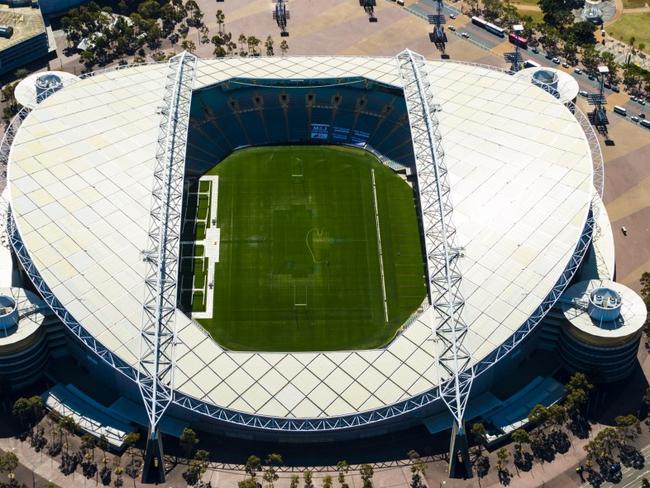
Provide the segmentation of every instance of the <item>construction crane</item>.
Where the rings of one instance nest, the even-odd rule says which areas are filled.
[[[446,53],[446,44],[448,40],[443,26],[446,22],[444,13],[443,12],[443,0],[436,0],[436,14],[428,15],[428,20],[430,24],[434,25],[432,33],[429,34],[430,39],[441,53],[441,57],[445,59],[449,57]]]
[[[290,17],[290,13],[287,7],[287,0],[275,0],[275,7],[273,11],[273,18],[276,22],[278,26],[281,30],[281,37],[285,37],[290,36],[286,29],[287,25],[287,22]]]

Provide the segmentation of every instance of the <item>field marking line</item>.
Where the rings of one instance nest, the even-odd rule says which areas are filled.
[[[379,223],[378,206],[376,190],[376,184],[374,168],[371,169],[373,196],[374,210],[375,219],[379,261],[382,288],[383,302],[385,322],[388,323],[389,321],[387,303],[384,269],[383,260],[383,253],[382,249],[380,227]]]

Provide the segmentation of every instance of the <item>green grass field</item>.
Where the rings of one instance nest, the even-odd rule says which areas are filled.
[[[640,8],[645,7],[645,6],[650,4],[650,0],[623,0],[623,5],[624,9],[633,8]]]
[[[635,45],[638,47],[641,43],[645,44],[644,49],[645,53],[650,53],[650,13],[624,13],[619,19],[607,28],[607,32],[613,37],[629,44],[631,36],[635,38]]]
[[[425,295],[422,253],[412,189],[401,178],[364,150],[335,146],[252,147],[237,151],[207,173],[219,175],[217,225],[220,229],[220,261],[215,265],[214,296],[214,314],[211,320],[198,320],[222,346],[233,350],[302,351],[359,349],[378,347],[391,340],[397,330],[421,303]],[[385,318],[372,181],[374,170],[389,322]],[[195,265],[195,278],[202,279],[207,270]],[[208,205],[198,198],[199,207]]]

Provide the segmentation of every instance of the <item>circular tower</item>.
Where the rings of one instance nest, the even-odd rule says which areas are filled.
[[[609,280],[589,280],[574,284],[564,295],[562,306],[564,317],[560,347],[562,359],[570,369],[588,373],[598,381],[609,382],[622,379],[630,373],[637,354],[638,346],[646,316],[646,306],[637,293],[623,285]]]

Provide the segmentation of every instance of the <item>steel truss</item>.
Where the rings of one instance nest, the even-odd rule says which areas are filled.
[[[148,248],[142,253],[146,265],[140,352],[137,375],[137,381],[147,413],[151,432],[156,431],[159,421],[172,400],[175,363],[177,284],[185,161],[191,97],[197,58],[188,52],[184,52],[170,59],[161,111],[161,119],[154,172],[148,240]]]
[[[408,114],[414,151],[417,183],[420,203],[419,207],[425,247],[427,280],[429,302],[440,318],[432,331],[435,343],[437,365],[444,371],[438,371],[439,376],[443,373],[451,379],[440,386],[440,396],[452,414],[457,424],[462,430],[465,409],[474,378],[472,370],[468,368],[471,357],[463,344],[468,328],[461,315],[465,302],[460,291],[461,275],[458,266],[460,250],[456,244],[456,230],[453,223],[453,209],[446,165],[432,91],[426,70],[426,61],[424,57],[407,49],[397,56]]]
[[[434,388],[406,400],[375,410],[339,417],[304,419],[287,419],[267,416],[246,414],[214,405],[175,391],[173,401],[174,405],[215,420],[236,426],[266,430],[300,432],[333,431],[365,426],[395,419],[427,407],[431,407],[440,400],[439,389]],[[77,321],[52,291],[31,258],[29,250],[24,243],[19,228],[10,211],[7,223],[9,238],[14,251],[25,273],[44,300],[78,342],[91,351],[105,364],[135,383],[137,382],[137,369],[123,360],[100,342]],[[561,296],[578,269],[591,243],[595,227],[595,216],[592,209],[588,215],[583,230],[572,255],[563,272],[549,293],[523,324],[495,350],[472,367],[474,375],[478,377],[500,361],[519,345],[539,324]],[[573,112],[584,131],[592,152],[594,171],[594,185],[597,192],[602,195],[603,187],[603,160],[597,137],[586,116],[572,104],[566,106]],[[0,162],[6,164],[14,137],[30,110],[24,108],[12,121],[5,133],[0,149]],[[454,61],[460,63],[498,71],[506,71],[487,65]],[[135,69],[130,66],[103,70],[99,73],[121,69]],[[91,73],[87,75],[95,77],[98,73]]]

